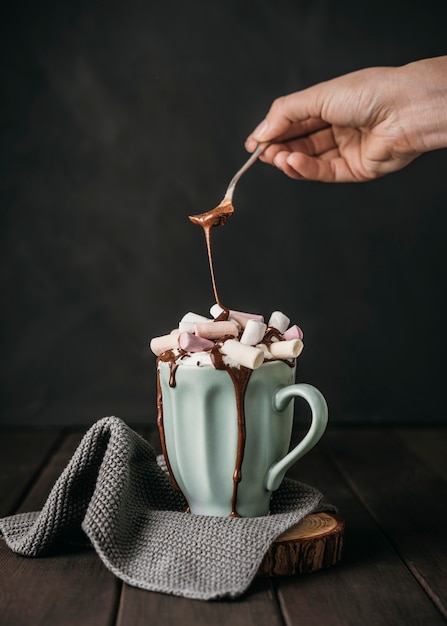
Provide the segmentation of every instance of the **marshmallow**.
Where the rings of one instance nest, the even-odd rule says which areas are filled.
[[[180,331],[179,332],[179,328],[175,328],[171,330],[170,334],[173,335],[178,335]]]
[[[224,310],[219,304],[215,303],[215,304],[211,306],[210,310],[210,314],[211,314],[213,318],[217,318]]]
[[[199,314],[192,312],[187,312],[182,318],[179,323],[179,328],[180,332],[185,332],[194,333],[196,324],[199,323],[211,322],[211,319]]]
[[[150,343],[150,348],[155,355],[158,356],[167,350],[177,348],[179,341],[179,335],[175,334],[166,335],[153,338]]]
[[[267,328],[265,323],[252,319],[248,319],[246,325],[240,340],[241,344],[247,344],[253,346],[259,343],[264,337],[266,329]]]
[[[229,357],[232,361],[250,369],[257,369],[264,362],[264,354],[262,350],[249,345],[243,344],[234,339],[229,339],[222,345],[220,349],[223,354]]]
[[[195,327],[195,332],[199,337],[203,337],[209,339],[217,339],[222,337],[226,335],[230,335],[237,337],[239,333],[238,328],[233,322],[225,321],[218,322],[214,321],[215,322],[198,323]]]
[[[284,333],[288,327],[290,323],[290,319],[286,315],[279,311],[274,311],[271,315],[270,320],[269,318],[268,326],[276,328],[280,333]]]
[[[195,331],[195,327],[197,322],[191,321],[180,321],[179,324],[179,331],[180,333],[185,332],[194,333]]]
[[[283,334],[284,341],[285,340],[298,339],[302,340],[303,338],[303,332],[301,328],[296,325],[294,325],[287,329]]]
[[[179,346],[184,350],[190,352],[199,352],[204,351],[211,348],[215,345],[214,342],[208,339],[196,336],[197,335],[187,332],[181,332],[179,338]]]
[[[273,356],[266,345],[267,344],[261,343],[259,345],[258,343],[255,347],[259,349],[263,352],[264,356],[264,359],[270,360],[274,358]]]
[[[249,320],[254,320],[262,323],[264,322],[264,318],[262,315],[256,314],[247,313],[236,311],[231,310],[230,313],[231,318],[235,319],[241,326],[243,328],[245,328]]]
[[[282,359],[292,359],[298,357],[304,347],[303,342],[299,339],[294,339],[286,341],[280,341],[272,343],[269,347],[271,353],[275,358]]]
[[[264,318],[262,315],[258,314],[247,313],[238,311],[230,310],[229,313],[229,319],[235,320],[244,329],[246,325],[249,318],[260,322],[264,322]],[[215,304],[210,308],[210,312],[213,317],[216,318],[225,310],[217,304]]]
[[[241,325],[234,317],[230,316],[229,315],[228,321],[232,322],[233,323],[237,326],[239,333],[242,327]]]
[[[182,317],[181,322],[190,322],[197,323],[206,322],[213,321],[208,318],[202,315],[194,313],[195,312],[188,312]]]

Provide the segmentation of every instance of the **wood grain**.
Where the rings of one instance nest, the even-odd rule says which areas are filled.
[[[0,544],[0,586],[1,626],[45,626],[56,625],[109,626],[115,619],[121,584],[104,566],[95,552],[91,549],[34,559],[26,558],[13,554],[2,540]],[[63,437],[52,455],[48,456],[44,467],[34,472],[34,482],[26,496],[17,507],[17,511],[37,510],[43,505],[53,484],[71,457],[82,435],[78,432]],[[21,487],[12,480],[5,489],[14,498],[20,498]],[[15,439],[15,453],[18,459],[23,458],[28,445]],[[40,437],[35,437],[35,445],[29,449],[37,448]],[[3,432],[5,439],[10,436]]]
[[[52,429],[40,431],[5,431],[0,434],[0,516],[5,516],[15,511],[18,505],[30,488],[35,477],[44,467],[49,456],[61,440],[60,429]]]
[[[415,578],[426,592],[447,620],[447,540],[445,529],[447,514],[447,482],[444,477],[421,460],[421,456],[414,453],[392,429],[346,429],[327,434],[326,443],[329,444],[343,478],[364,505]]]
[[[144,591],[124,584],[105,568],[93,550],[29,559],[15,555],[0,540],[0,626],[78,626],[141,626],[152,623],[162,626],[166,624],[234,626],[319,626],[323,623],[333,626],[375,626],[409,624],[416,626],[440,626],[447,622],[442,613],[443,594],[442,575],[446,567],[446,544],[441,531],[446,516],[443,512],[446,483],[444,476],[445,464],[439,437],[445,438],[445,431],[399,432],[398,437],[392,430],[375,428],[370,431],[343,429],[327,433],[326,439],[290,470],[290,477],[311,484],[321,490],[328,501],[338,506],[341,518],[346,520],[342,558],[336,567],[324,567],[310,575],[258,576],[247,592],[238,599],[204,602]],[[7,512],[39,508],[79,442],[83,432],[65,433],[61,429],[48,432],[0,433],[0,502],[18,503]],[[332,534],[338,526],[326,519],[309,517],[300,526],[279,538],[278,547],[292,540],[300,542]],[[427,512],[439,515],[435,520]]]
[[[320,626],[324,623],[333,626],[356,626],[363,624],[374,626],[409,624],[421,626],[446,624],[444,620],[383,532],[363,504],[359,494],[354,493],[331,459],[336,452],[326,442],[345,438],[345,428],[332,433],[329,429],[321,443],[294,466],[289,473],[290,477],[312,485],[322,491],[326,500],[336,505],[340,514],[346,521],[342,561],[338,565],[307,575],[296,577],[291,576],[274,579],[286,626]],[[360,472],[364,462],[360,457],[357,463],[351,466],[351,475]],[[380,458],[380,451],[371,441],[371,455]]]
[[[143,626],[153,624],[161,625],[204,626],[283,626],[282,616],[278,606],[270,578],[258,578],[243,597],[234,600],[224,599],[207,602],[196,600],[189,600],[184,598],[151,592],[124,585],[121,600],[117,621],[117,626]]]
[[[308,516],[298,524],[281,535],[270,548],[261,565],[258,574],[262,576],[274,576],[310,573],[335,564],[339,562],[341,557],[345,524],[344,520],[337,516],[325,513],[316,513]]]

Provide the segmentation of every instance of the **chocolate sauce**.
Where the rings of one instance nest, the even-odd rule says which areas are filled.
[[[186,499],[175,478],[171,467],[167,450],[165,433],[163,415],[163,403],[160,376],[159,365],[160,361],[169,363],[170,371],[169,387],[175,387],[175,374],[178,367],[176,360],[179,357],[171,350],[167,350],[157,357],[156,365],[157,385],[157,424],[160,436],[160,440],[162,448],[162,452],[164,457],[173,488],[183,496],[186,503]]]
[[[283,336],[281,332],[277,329],[273,327],[269,326],[266,331],[263,339],[262,342],[263,343],[268,346],[275,340],[282,340]]]
[[[242,472],[241,470],[244,456],[246,436],[245,409],[244,404],[245,392],[252,370],[243,366],[237,368],[228,366],[223,360],[223,356],[219,349],[219,344],[223,343],[226,338],[222,338],[211,351],[211,357],[213,365],[215,369],[227,371],[232,381],[235,391],[238,426],[238,432],[235,468],[233,474],[233,488],[230,517],[236,518],[241,516],[237,512],[237,497],[238,487],[242,477]]]
[[[225,225],[230,217],[234,213],[234,208],[230,201],[228,201],[216,207],[212,210],[198,215],[189,216],[190,221],[202,227],[205,235],[210,269],[213,289],[216,302],[226,313],[226,317],[223,318],[224,320],[228,319],[228,309],[221,304],[216,285],[211,246],[210,235],[210,231],[212,227]],[[218,321],[222,321],[221,315]]]
[[[227,371],[232,381],[235,391],[238,426],[238,433],[235,466],[233,474],[233,490],[230,517],[239,517],[237,510],[237,497],[238,487],[242,477],[241,469],[244,456],[246,436],[245,413],[244,404],[245,392],[252,370],[242,366],[238,368],[232,367],[225,363],[219,348],[227,337],[222,337],[211,351],[212,362],[215,369]],[[220,301],[216,285],[212,254],[210,231],[211,227],[225,225],[234,211],[233,205],[228,200],[209,212],[189,217],[192,222],[202,227],[205,235],[210,269],[215,300],[222,309],[222,313],[214,321],[223,321],[229,318],[229,309],[223,305]]]

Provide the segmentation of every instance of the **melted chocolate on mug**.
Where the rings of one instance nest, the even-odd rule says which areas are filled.
[[[238,426],[238,432],[236,458],[233,476],[233,488],[230,517],[240,517],[236,509],[238,487],[242,477],[242,473],[241,469],[244,456],[246,436],[245,415],[244,400],[245,392],[252,370],[241,365],[237,368],[231,367],[224,362],[222,353],[220,352],[219,347],[228,337],[224,337],[211,349],[211,359],[214,367],[219,370],[226,370],[231,378],[235,391]]]
[[[163,415],[163,404],[160,378],[159,365],[160,361],[169,363],[170,371],[169,387],[175,387],[175,374],[178,367],[176,360],[179,357],[174,354],[172,350],[168,350],[158,356],[156,361],[157,383],[157,425],[159,430],[163,456],[165,460],[168,472],[173,486],[176,491],[183,495],[186,502],[186,499],[176,480],[172,471],[167,451]]]

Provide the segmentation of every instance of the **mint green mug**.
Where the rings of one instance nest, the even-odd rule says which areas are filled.
[[[227,516],[256,517],[268,514],[272,492],[278,489],[288,469],[317,443],[325,431],[328,413],[325,399],[316,388],[308,384],[294,384],[296,369],[281,361],[265,362],[252,372],[245,390],[244,409],[245,424],[242,430],[237,407],[235,388],[227,370],[216,370],[212,365],[180,364],[175,371],[175,386],[169,364],[160,361],[159,367],[162,413],[161,435],[164,440],[168,466],[179,488],[187,500],[191,513],[212,516]],[[302,441],[289,451],[292,429],[295,397],[303,397],[311,408],[311,426]],[[243,457],[237,482],[235,478],[237,459],[241,452]]]

